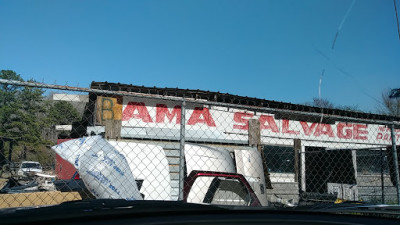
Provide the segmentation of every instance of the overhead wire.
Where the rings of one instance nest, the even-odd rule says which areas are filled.
[[[362,93],[376,102],[380,105],[384,105],[384,103],[371,95],[366,91],[362,88],[358,80],[351,74],[332,62],[330,62],[336,70],[337,70],[341,73],[354,80],[356,85],[358,88]],[[351,4],[345,14],[335,34],[331,49],[333,53],[333,51],[335,47],[338,36],[346,20],[353,8],[355,4],[356,0],[353,0]],[[396,0],[394,0],[397,23],[399,38],[400,40],[400,28],[396,4]],[[316,48],[314,48],[318,53],[328,61],[331,61],[331,58],[325,54],[325,53],[320,50]],[[319,96],[321,100],[321,95],[322,75],[324,75],[325,71],[325,66],[322,73],[322,74],[320,78],[319,89]]]
[[[334,62],[332,59],[319,49],[314,46],[314,50],[319,54],[327,61],[328,61],[331,66],[332,66],[338,71],[342,74],[351,79],[353,79],[354,83],[359,90],[360,91],[366,96],[370,98],[380,105],[384,106],[384,103],[379,100],[371,95],[364,89],[362,87],[360,84],[359,80],[355,78],[355,76],[350,73],[351,72],[346,71],[335,63]],[[319,86],[319,93],[321,92],[320,88],[321,90],[322,83],[320,83]],[[325,74],[325,67],[327,66],[324,66],[323,72],[320,74]]]
[[[396,0],[393,0],[394,4],[394,8],[396,17],[397,27],[399,39],[400,41],[400,28],[398,14],[397,9]]]
[[[354,82],[359,89],[362,93],[376,102],[381,105],[384,106],[384,103],[379,100],[371,95],[366,91],[362,88],[359,82],[353,75],[341,68],[335,64],[332,65],[340,72],[348,77],[353,79],[356,82]]]
[[[341,32],[342,27],[351,11],[356,1],[357,0],[353,0],[353,1],[348,9],[345,14],[336,32],[332,45],[332,50],[333,52],[340,30]],[[320,122],[321,124],[324,116],[323,112],[323,108],[321,93],[322,79],[325,72],[325,66],[320,77],[319,84],[319,97],[321,112],[321,118]],[[318,50],[319,54],[320,54],[325,57],[329,62],[330,60],[330,58]]]
[[[333,41],[332,46],[332,50],[334,49],[338,35],[342,28],[344,23],[345,22],[353,7],[356,1],[357,0],[353,0],[353,1],[348,9],[341,22],[338,28]]]

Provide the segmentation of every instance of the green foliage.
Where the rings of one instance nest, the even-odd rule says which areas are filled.
[[[18,90],[21,88],[11,85],[1,84],[0,89],[0,107],[11,103],[16,101]],[[22,78],[17,74],[13,71],[9,70],[1,70],[0,73],[0,78],[2,79],[13,80],[22,81]]]
[[[2,110],[0,111],[2,128],[0,131],[3,136],[5,136],[16,139],[18,143],[33,148],[46,143],[46,142],[41,136],[41,128],[44,126],[43,121],[39,115],[45,113],[46,109],[44,107],[42,94],[45,92],[41,89],[28,87],[13,87],[9,85],[3,85],[0,91],[3,95],[4,92],[6,97],[2,99],[3,103],[1,106]],[[4,78],[22,81],[22,78],[14,72],[7,70],[8,71],[1,70],[1,77]]]
[[[57,101],[52,105],[50,107],[48,113],[49,122],[53,124],[67,125],[72,124],[72,122],[78,121],[80,119],[78,111],[75,109],[71,103],[64,101]]]
[[[14,130],[12,124],[17,122],[18,120],[15,109],[17,109],[19,105],[20,94],[21,88],[16,86],[11,85],[1,84],[0,89],[0,135],[3,136],[11,136],[8,134]],[[13,71],[9,70],[0,70],[0,78],[3,79],[23,81],[21,77]]]
[[[42,128],[45,127],[44,119],[46,111],[43,95],[44,91],[38,88],[24,87],[20,87],[12,85],[2,85],[0,88],[1,103],[0,108],[0,135],[12,138],[16,141],[15,149],[20,149],[22,150],[19,158],[26,158],[26,151],[29,151],[35,154],[44,146],[50,143],[49,141],[44,139],[41,134]],[[16,74],[14,71],[6,70],[2,70],[0,73],[0,77],[3,79],[23,81],[20,75]]]
[[[45,129],[54,131],[54,126],[58,124],[72,124],[72,122],[79,120],[79,114],[72,104],[68,102],[59,101],[53,102],[44,98],[44,90],[25,86],[21,87],[13,85],[8,85],[2,84],[0,87],[0,136],[16,139],[15,150],[13,156],[19,159],[27,159],[38,160],[44,162],[52,161],[50,158],[52,157],[47,146],[53,144],[51,141],[42,136]],[[10,80],[23,81],[21,76],[10,70],[0,70],[0,78]]]

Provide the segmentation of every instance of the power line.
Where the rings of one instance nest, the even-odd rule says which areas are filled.
[[[400,30],[399,21],[397,9],[396,2],[396,0],[393,0],[394,4],[395,13],[396,17],[397,27],[399,38],[400,41]]]
[[[341,30],[344,23],[353,7],[356,1],[357,0],[353,0],[353,1],[348,9],[341,22],[338,28],[334,38],[332,46],[332,50],[334,49],[337,37],[338,37],[339,33]]]
[[[376,102],[380,105],[384,106],[384,103],[380,101],[376,98],[371,95],[366,91],[365,90],[362,86],[358,79],[354,76],[340,67],[335,64],[332,65],[340,72],[350,78],[354,80],[354,83],[362,93],[366,96],[370,98]]]

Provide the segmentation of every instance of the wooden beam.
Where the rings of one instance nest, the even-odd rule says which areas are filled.
[[[261,140],[260,123],[258,119],[250,119],[248,122],[248,136],[249,146],[256,147],[257,147],[257,149],[260,153],[263,164],[264,174],[267,189],[272,189],[272,184],[269,175],[268,167],[266,161],[265,156],[261,142]]]
[[[111,139],[115,139],[117,140],[121,138],[121,120],[106,120],[105,123],[105,137],[107,140]]]
[[[259,120],[255,119],[250,119],[248,122],[248,136],[249,146],[256,147],[258,147],[261,143],[260,126]],[[259,150],[260,152],[260,149]]]
[[[300,178],[300,159],[299,154],[301,151],[301,140],[299,139],[294,139],[294,168],[295,178],[295,182],[299,182]]]

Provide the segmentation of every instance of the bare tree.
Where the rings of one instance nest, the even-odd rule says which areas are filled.
[[[312,101],[311,106],[313,106],[323,108],[335,108],[334,104],[327,99],[313,98],[313,103]]]
[[[363,112],[359,107],[358,105],[337,105],[327,99],[322,99],[315,97],[314,97],[312,101],[313,102],[306,102],[305,105],[310,106],[322,108],[331,109],[336,109],[348,111],[359,112]]]
[[[400,117],[400,98],[389,98],[390,90],[386,90],[382,92],[381,100],[382,98],[382,106],[379,106],[377,109],[378,112],[382,114],[396,116]]]

